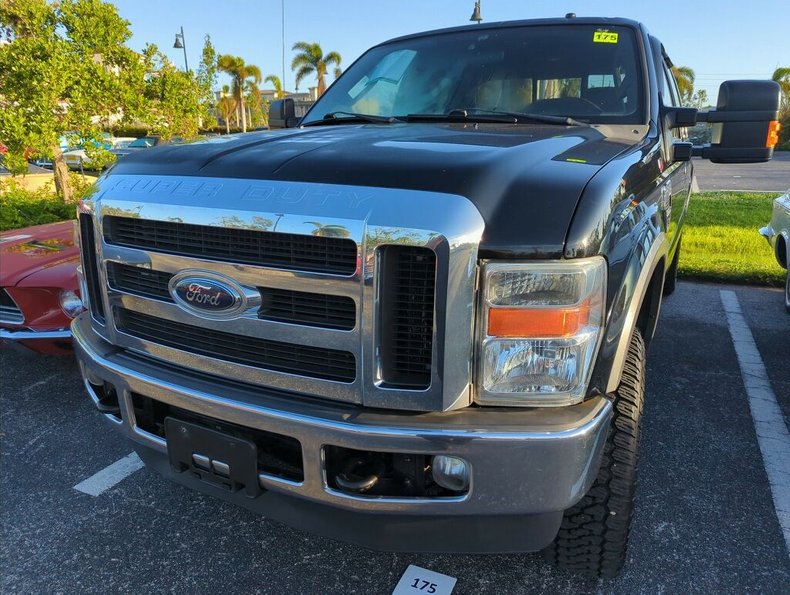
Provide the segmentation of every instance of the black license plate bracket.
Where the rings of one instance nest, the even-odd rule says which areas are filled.
[[[201,480],[232,492],[243,491],[246,496],[253,498],[261,494],[262,490],[259,484],[257,466],[257,448],[254,442],[168,416],[165,420],[165,431],[171,468],[178,473],[186,472]]]

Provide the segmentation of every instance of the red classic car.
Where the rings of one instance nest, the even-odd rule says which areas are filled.
[[[82,309],[77,273],[79,253],[74,241],[72,220],[3,232],[0,236],[0,341],[4,346],[21,345],[41,354],[71,354],[70,322]]]

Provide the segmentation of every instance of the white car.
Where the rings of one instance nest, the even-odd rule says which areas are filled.
[[[773,211],[770,223],[758,231],[766,238],[773,249],[778,262],[787,272],[785,287],[785,307],[790,314],[790,189],[784,194],[776,198],[773,203]]]
[[[78,146],[64,152],[64,158],[68,167],[73,170],[90,170],[95,169],[86,153],[84,146]],[[101,145],[107,150],[123,148],[127,146],[137,138],[132,137],[105,137]]]

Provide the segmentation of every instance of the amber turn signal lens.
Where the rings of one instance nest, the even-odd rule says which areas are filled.
[[[589,321],[590,305],[588,300],[576,307],[568,308],[493,308],[489,310],[488,325],[488,336],[505,338],[562,337],[573,335],[586,326]]]
[[[781,128],[781,124],[776,120],[769,122],[768,132],[766,140],[766,148],[774,148],[778,144],[779,140],[779,132]]]

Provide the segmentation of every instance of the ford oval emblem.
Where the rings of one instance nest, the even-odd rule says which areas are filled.
[[[246,292],[233,280],[217,274],[206,271],[187,270],[174,275],[169,282],[170,293],[177,305],[189,312],[205,318],[234,318],[247,308]]]

